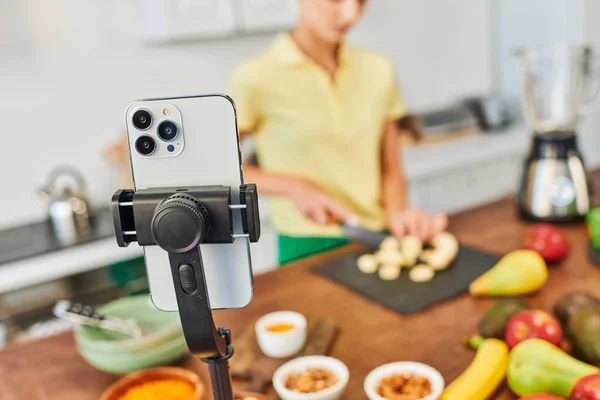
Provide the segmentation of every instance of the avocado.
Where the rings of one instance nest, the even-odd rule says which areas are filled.
[[[585,306],[590,306],[595,307],[600,311],[600,299],[599,299],[584,291],[574,291],[562,296],[554,305],[553,311],[559,321],[563,327],[566,327],[572,314],[579,308]]]
[[[593,365],[600,366],[600,309],[593,305],[586,305],[580,307],[570,316],[566,330],[566,335],[573,347],[574,352],[583,360]]]
[[[517,297],[512,298],[507,298],[499,300],[492,305],[485,313],[479,324],[480,335],[486,338],[495,338],[503,340],[507,324],[511,317],[520,312],[531,308],[529,304],[524,299]]]

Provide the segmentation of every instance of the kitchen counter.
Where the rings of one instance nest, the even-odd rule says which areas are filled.
[[[477,299],[465,295],[438,305],[426,311],[408,316],[400,316],[310,271],[311,267],[334,259],[351,250],[348,248],[306,259],[255,278],[255,299],[246,309],[216,312],[216,323],[232,329],[234,344],[236,337],[245,329],[251,329],[253,321],[260,316],[276,309],[289,309],[298,311],[313,319],[325,316],[335,317],[340,323],[340,333],[330,354],[344,361],[350,367],[351,377],[345,399],[364,399],[363,381],[367,373],[378,365],[396,360],[416,360],[432,365],[440,371],[448,383],[456,378],[471,362],[474,353],[461,345],[461,338],[476,332],[478,322],[485,309],[492,303],[492,299]],[[86,363],[78,354],[70,332],[28,344],[12,345],[0,353],[0,399],[5,400],[40,400],[49,398],[55,400],[95,400],[117,377],[97,371]],[[501,255],[520,247],[523,233],[529,225],[516,217],[513,199],[506,199],[455,215],[450,218],[450,228],[462,243]],[[546,286],[530,300],[534,307],[549,310],[557,298],[567,291],[580,289],[600,296],[600,271],[588,259],[588,233],[583,223],[564,226],[564,231],[572,244],[570,256],[562,265],[552,268]],[[205,366],[198,361],[188,359],[182,365],[198,371],[208,383]],[[496,396],[495,400],[511,400],[516,399],[505,386]],[[596,184],[600,184],[600,173],[595,173]]]
[[[43,221],[15,227],[0,231],[0,294],[41,283],[83,272],[142,255],[142,251],[136,245],[126,249],[117,248],[115,241],[111,207],[100,208],[92,223],[92,228],[89,235],[70,242],[62,242],[54,235],[50,221]]]
[[[130,246],[126,248],[118,248],[115,238],[110,237],[83,244],[21,260],[0,265],[0,294],[9,292],[23,288],[88,271],[94,270],[114,263],[142,256],[144,252],[137,246]]]
[[[29,258],[33,258],[76,247],[83,244],[91,243],[96,241],[113,237],[114,231],[111,207],[100,208],[91,219],[89,234],[70,239],[60,240],[54,232],[50,220],[46,220],[35,223],[23,225],[0,231],[0,268],[4,265],[13,262]]]

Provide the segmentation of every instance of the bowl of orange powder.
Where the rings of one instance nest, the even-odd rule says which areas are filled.
[[[103,394],[100,400],[144,400],[148,399],[165,400],[200,400],[204,398],[205,392],[205,387],[198,375],[191,371],[182,368],[174,367],[160,367],[139,371],[128,375],[111,385]]]

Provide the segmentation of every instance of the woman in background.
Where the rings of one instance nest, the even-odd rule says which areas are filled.
[[[300,0],[300,16],[297,26],[291,32],[279,35],[267,51],[240,66],[232,77],[230,93],[236,104],[239,132],[242,141],[250,135],[254,136],[259,166],[244,165],[245,182],[257,183],[260,194],[270,196],[270,212],[274,224],[279,233],[279,262],[283,263],[341,246],[347,242],[340,224],[357,223],[371,230],[387,229],[398,238],[411,233],[425,240],[446,228],[447,220],[444,215],[433,216],[422,210],[407,208],[407,184],[401,169],[398,120],[404,116],[405,110],[397,88],[393,66],[386,58],[368,51],[351,47],[344,42],[345,35],[363,14],[366,0]]]

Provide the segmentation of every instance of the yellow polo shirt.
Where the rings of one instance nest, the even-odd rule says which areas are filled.
[[[231,80],[230,94],[236,105],[239,131],[251,131],[255,139],[257,155],[261,169],[268,172],[304,178],[312,182],[358,215],[363,226],[373,229],[384,229],[385,217],[381,202],[381,140],[385,122],[402,118],[405,111],[398,92],[392,64],[385,58],[377,54],[343,45],[339,53],[339,67],[333,80],[328,73],[303,53],[289,34],[280,34],[266,52],[240,66]],[[283,235],[310,237],[341,237],[342,229],[338,225],[320,226],[305,218],[286,197],[271,197],[269,207],[275,228]]]

